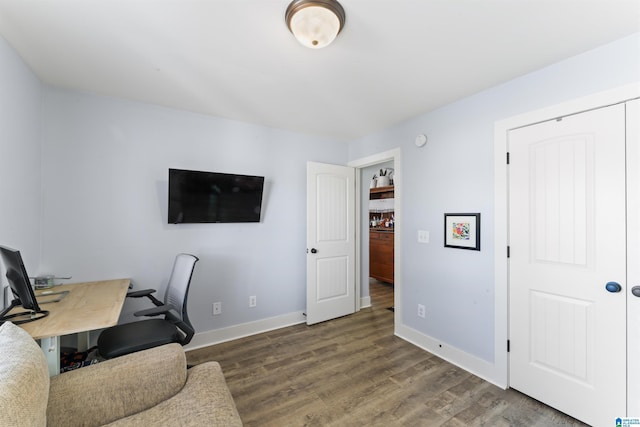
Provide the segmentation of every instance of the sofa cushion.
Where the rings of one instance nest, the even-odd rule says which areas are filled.
[[[46,411],[48,402],[49,386],[49,374],[46,360],[42,351],[32,337],[21,328],[10,322],[5,322],[0,327],[0,414],[3,426],[11,427],[26,426],[46,426]]]

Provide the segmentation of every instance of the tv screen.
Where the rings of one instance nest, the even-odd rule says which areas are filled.
[[[7,308],[0,313],[0,322],[11,319],[13,323],[19,324],[38,319],[48,315],[48,311],[41,310],[39,306],[30,283],[20,252],[17,250],[2,246],[0,246],[0,253],[6,270],[6,274],[14,299]],[[17,306],[21,306],[28,311],[9,315],[7,314],[12,308]],[[38,312],[39,316],[34,315]]]
[[[169,169],[168,210],[168,223],[172,224],[185,223],[234,223],[259,222],[261,217],[261,211],[264,182],[264,177],[177,169]]]

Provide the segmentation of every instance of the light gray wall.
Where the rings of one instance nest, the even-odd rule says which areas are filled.
[[[12,247],[20,250],[29,274],[37,274],[40,255],[41,171],[41,152],[40,135],[42,86],[39,80],[24,63],[10,46],[0,36],[0,245]],[[0,274],[1,289],[7,285],[3,268]],[[4,302],[0,292],[0,307]]]
[[[495,122],[518,114],[638,81],[640,77],[640,37],[639,33],[519,78],[351,143],[349,155],[350,161],[400,146],[402,153],[403,193],[402,278],[402,323],[420,333],[490,362],[494,360],[494,245],[493,236],[495,224],[493,218],[494,186],[493,143]],[[443,248],[443,216],[444,212],[481,212],[481,252]],[[416,148],[413,138],[420,133],[427,133],[429,140],[424,148]],[[417,230],[430,230],[430,244],[417,243]],[[419,319],[416,314],[419,302],[426,306],[426,319]]]
[[[47,89],[44,108],[42,269],[58,274],[73,275],[74,281],[131,276],[138,288],[165,288],[175,253],[188,251],[200,257],[193,277],[189,301],[190,317],[199,333],[229,326],[304,310],[306,290],[306,160],[346,165],[347,146],[343,143],[197,114],[138,103],[83,94],[57,89]],[[245,224],[167,224],[167,180],[170,167],[189,169],[266,176],[262,222]],[[212,316],[212,302],[222,301],[222,316]],[[139,306],[128,300],[123,313],[124,319]],[[249,295],[257,295],[257,308],[248,308]]]

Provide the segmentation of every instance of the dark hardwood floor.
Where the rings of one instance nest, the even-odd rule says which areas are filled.
[[[312,326],[298,325],[188,352],[187,359],[191,365],[214,359],[220,363],[245,426],[524,426],[583,426],[580,422],[513,390],[503,390],[393,335],[393,291],[392,286],[373,281],[371,285],[372,306],[353,315]]]

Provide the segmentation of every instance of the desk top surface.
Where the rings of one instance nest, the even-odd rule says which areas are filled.
[[[117,324],[118,320],[130,282],[130,279],[117,279],[100,281],[61,285],[47,290],[39,290],[35,292],[41,309],[50,311],[49,315],[41,319],[19,325],[35,339],[71,334],[109,327]],[[52,298],[46,294],[42,294],[47,291],[59,292],[64,291],[70,291],[61,301],[52,303],[40,304],[40,300]],[[15,311],[23,310],[20,306]]]

